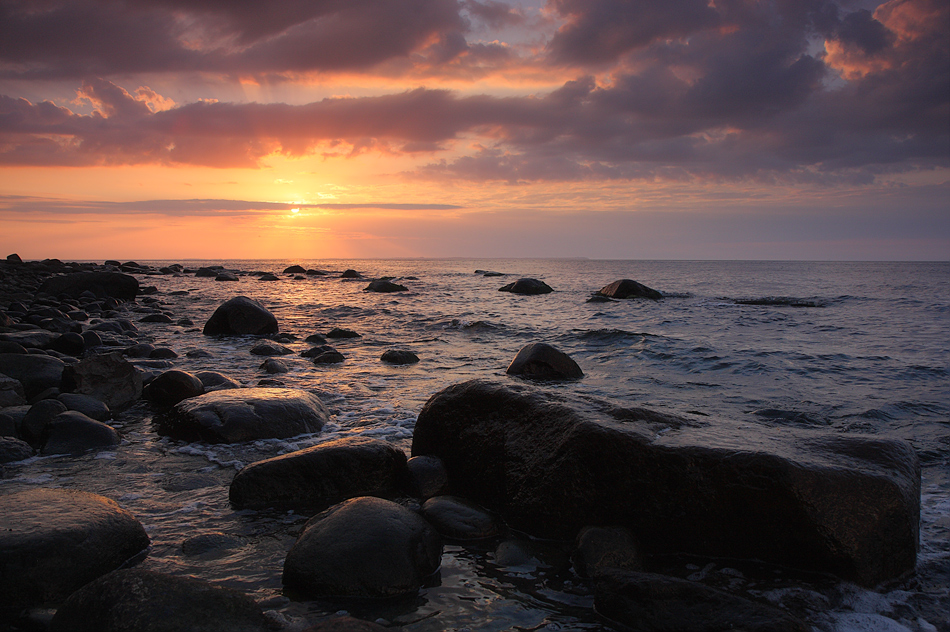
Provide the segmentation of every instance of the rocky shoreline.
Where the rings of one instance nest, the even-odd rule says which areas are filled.
[[[235,476],[228,495],[234,509],[288,510],[312,516],[288,554],[282,575],[286,593],[294,599],[390,599],[411,596],[437,579],[444,542],[484,541],[509,531],[570,544],[573,572],[593,590],[596,609],[608,625],[637,630],[808,630],[803,621],[775,606],[660,573],[655,560],[670,555],[743,559],[837,577],[869,587],[904,576],[915,568],[919,532],[920,467],[913,449],[906,442],[814,431],[787,432],[754,445],[743,442],[741,429],[724,422],[700,423],[648,410],[568,397],[544,387],[551,380],[572,380],[584,375],[573,360],[548,345],[533,342],[512,361],[509,381],[467,381],[434,394],[419,414],[410,456],[378,439],[342,439],[248,465]],[[192,374],[173,368],[175,352],[138,341],[131,315],[201,327],[207,336],[261,336],[260,352],[279,373],[282,336],[277,318],[246,296],[230,299],[204,324],[173,318],[156,307],[158,289],[139,282],[151,275],[195,275],[226,282],[243,274],[269,280],[265,273],[171,267],[155,269],[134,262],[94,264],[23,262],[13,254],[0,264],[0,457],[6,468],[34,454],[79,454],[116,445],[120,437],[108,423],[114,413],[144,398],[151,404],[156,433],[188,441],[235,442],[319,432],[328,414],[318,397],[303,390],[260,386],[246,389],[222,374]],[[30,611],[55,608],[50,630],[280,629],[245,595],[203,582],[134,569],[149,550],[136,519],[106,497],[56,490],[0,495],[0,612],[11,630],[37,628]],[[602,298],[662,298],[662,293],[623,279],[593,294]],[[316,337],[304,355],[316,363],[335,362],[340,353]],[[328,621],[311,629],[380,630],[381,625],[348,618]],[[175,623],[154,616],[172,595],[183,595]],[[522,278],[501,290],[532,295],[539,285]],[[373,279],[365,291],[407,291],[388,279]],[[129,361],[134,358],[154,360],[158,368],[144,372]],[[326,271],[287,268],[285,275],[327,275]],[[412,362],[412,357],[390,355],[390,362]],[[350,269],[339,276],[361,279]]]

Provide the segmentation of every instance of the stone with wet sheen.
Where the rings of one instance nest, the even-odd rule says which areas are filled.
[[[583,372],[576,362],[565,353],[549,344],[536,342],[527,345],[522,348],[506,369],[507,374],[532,379],[545,380],[578,379],[584,376]]]
[[[780,433],[725,419],[692,420],[639,408],[621,408],[611,403],[518,384],[474,380],[451,386],[430,398],[421,411],[414,430],[412,455],[436,455],[444,462],[453,492],[499,512],[511,527],[542,537],[573,539],[583,525],[610,524],[630,528],[648,555],[676,553],[753,559],[835,574],[867,586],[900,576],[915,567],[919,531],[920,466],[913,448],[905,441],[865,436],[843,435],[812,428],[783,428]]]
[[[122,353],[115,352],[88,357],[75,364],[67,366],[63,372],[63,390],[87,395],[100,400],[114,410],[129,406],[142,396],[143,380],[141,371],[122,357]]]
[[[189,441],[201,440],[213,443],[231,443],[271,438],[288,438],[296,435],[319,432],[328,419],[328,412],[318,396],[299,389],[258,387],[252,388],[218,390],[181,401],[170,410],[154,418],[160,434]]]
[[[265,335],[278,333],[279,328],[278,321],[274,315],[257,301],[244,296],[238,296],[227,301],[218,307],[206,323],[203,329],[204,335]]]
[[[516,281],[499,288],[499,291],[525,295],[537,295],[550,293],[554,290],[544,282],[537,279],[529,278],[521,278]]]
[[[631,279],[620,279],[600,289],[597,294],[607,297],[620,299],[635,298],[646,298],[656,300],[663,298],[663,294],[656,290]]]

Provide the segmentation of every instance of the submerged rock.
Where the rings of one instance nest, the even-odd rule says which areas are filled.
[[[271,438],[287,438],[302,434],[319,432],[328,419],[327,409],[317,396],[302,390],[282,388],[247,388],[215,391],[181,401],[169,411],[155,418],[159,433],[188,441],[202,440],[212,443],[231,443]]]
[[[243,296],[238,296],[227,301],[218,307],[206,323],[203,329],[203,335],[265,335],[277,333],[279,329],[278,322],[275,316],[257,301]]]
[[[275,629],[255,601],[243,593],[191,577],[183,577],[139,569],[127,569],[112,572],[94,581],[72,594],[57,611],[51,622],[51,632],[169,632],[183,630],[207,632],[262,632]]]
[[[611,524],[631,529],[647,554],[679,553],[752,559],[831,573],[867,586],[902,575],[915,566],[919,528],[920,468],[914,449],[904,441],[838,434],[812,429],[785,428],[780,433],[754,432],[746,425],[728,420],[697,422],[640,408],[619,408],[609,403],[513,384],[475,380],[449,387],[431,398],[421,410],[414,430],[412,455],[435,455],[443,459],[454,492],[498,512],[514,528],[543,537],[571,539],[587,524]]]
[[[526,295],[538,295],[553,292],[552,288],[542,281],[531,278],[521,278],[516,281],[499,288],[500,291]]]
[[[334,506],[309,520],[284,561],[283,585],[296,596],[305,599],[327,596],[341,596],[378,598],[397,597],[415,594],[427,578],[440,569],[442,546],[440,536],[422,517],[391,501],[370,497],[352,498]]]
[[[147,549],[149,540],[142,525],[129,513],[108,498],[86,492],[58,489],[33,489],[0,496],[0,614],[11,615],[23,609],[61,601],[88,582],[121,566]]]
[[[579,379],[584,375],[577,363],[565,353],[548,344],[535,342],[528,344],[521,349],[506,370],[506,374],[519,376],[531,379],[547,380],[570,379]]]
[[[636,298],[646,298],[656,300],[663,298],[663,294],[658,291],[633,280],[627,279],[620,279],[600,289],[598,294],[606,297],[619,299]]]
[[[403,486],[407,476],[406,455],[391,444],[383,440],[351,436],[250,464],[236,474],[230,486],[229,497],[232,506],[238,509],[259,509],[268,507],[298,510],[321,510],[346,499],[358,496],[376,496],[391,497]]]

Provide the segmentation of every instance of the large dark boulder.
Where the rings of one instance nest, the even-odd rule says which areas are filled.
[[[409,289],[405,286],[398,284],[386,279],[378,279],[370,282],[368,286],[363,290],[366,292],[390,293],[394,292],[403,292]]]
[[[646,298],[656,300],[663,298],[663,294],[658,291],[633,280],[627,279],[620,279],[602,288],[597,293],[598,295],[616,299],[639,298]]]
[[[201,380],[195,375],[184,371],[172,369],[159,375],[143,388],[143,397],[151,402],[160,410],[168,409],[183,400],[201,395],[205,392],[205,388]]]
[[[340,439],[250,464],[238,472],[231,484],[229,494],[231,504],[238,509],[271,507],[285,509],[320,511],[351,497],[362,496],[392,497],[404,485],[408,475],[405,454],[386,441],[361,437]]]
[[[108,498],[85,492],[60,489],[32,489],[0,496],[0,619],[24,609],[61,601],[88,582],[121,566],[147,549],[150,541],[142,525],[129,513]]]
[[[188,441],[202,440],[212,443],[231,443],[271,438],[287,438],[302,434],[319,432],[328,419],[327,409],[317,396],[302,390],[283,388],[245,388],[213,391],[181,401],[166,413],[155,418],[159,433]]]
[[[529,343],[521,349],[506,370],[507,374],[532,379],[547,380],[578,379],[584,376],[583,372],[574,360],[548,343]]]
[[[68,410],[74,410],[80,412],[93,419],[104,422],[112,418],[111,410],[105,403],[95,398],[89,396],[76,393],[62,393],[56,398],[66,406]]]
[[[278,333],[279,329],[278,322],[275,316],[257,301],[243,296],[238,296],[227,301],[218,307],[206,323],[203,329],[203,335],[265,335]]]
[[[905,441],[846,435],[811,429],[784,428],[780,434],[729,420],[693,421],[640,408],[628,408],[517,384],[475,380],[449,387],[431,398],[420,412],[414,431],[412,455],[438,455],[445,464],[453,491],[500,513],[513,528],[544,537],[571,539],[588,523],[630,527],[647,554],[679,553],[756,559],[812,570],[830,572],[864,585],[874,585],[914,569],[919,532],[920,468],[914,449]]]
[[[295,597],[309,599],[326,596],[368,597],[375,598],[398,597],[415,594],[427,578],[440,569],[442,546],[440,536],[423,518],[406,508],[391,501],[372,497],[358,497],[334,506],[309,520],[284,561],[283,584]]]
[[[110,426],[90,418],[77,411],[66,411],[54,417],[44,429],[43,435],[44,439],[41,453],[45,455],[58,454],[78,455],[90,450],[103,449],[113,447],[120,443],[119,434]]]
[[[522,278],[500,288],[499,291],[525,295],[536,295],[545,294],[553,292],[552,288],[542,281],[531,278]]]
[[[27,399],[31,399],[36,395],[49,388],[61,385],[65,365],[63,361],[51,356],[40,354],[22,354],[0,353],[0,373],[19,381],[22,385]]]
[[[0,464],[8,463],[18,461],[32,457],[34,453],[32,447],[26,442],[11,436],[0,436]]]
[[[599,614],[637,632],[722,632],[728,630],[740,630],[744,632],[809,632],[812,628],[791,615],[770,605],[762,604],[690,581],[661,575],[633,572],[614,572],[601,575],[595,585],[595,608]]]
[[[178,632],[184,630],[207,632],[262,632],[275,629],[255,601],[243,593],[191,577],[174,576],[136,568],[115,571],[101,577],[73,593],[57,611],[51,622],[51,632]]]
[[[76,298],[86,291],[90,291],[99,298],[105,298],[109,297],[122,300],[134,300],[139,293],[139,281],[128,274],[113,272],[80,272],[50,277],[40,285],[37,292],[42,292],[55,296],[63,294]]]
[[[139,399],[142,394],[143,380],[141,371],[124,359],[120,351],[87,357],[75,364],[69,365],[63,371],[62,381],[64,390],[91,396],[103,402],[113,410],[125,408]]]

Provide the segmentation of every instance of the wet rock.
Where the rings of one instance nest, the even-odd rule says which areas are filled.
[[[218,372],[210,371],[202,371],[195,374],[201,381],[204,386],[206,391],[233,389],[243,388],[241,384],[235,380]]]
[[[341,274],[341,278],[348,279],[358,279],[363,278],[361,274],[355,270],[351,269],[347,269]]]
[[[302,390],[279,388],[249,388],[218,390],[181,401],[169,411],[155,418],[159,433],[188,441],[202,440],[212,443],[231,443],[271,438],[288,438],[296,435],[319,432],[328,419],[326,408],[317,396]]]
[[[59,387],[62,381],[65,364],[62,360],[43,354],[16,354],[0,353],[0,373],[19,381],[22,385],[26,398],[29,399],[44,390],[51,387]]]
[[[293,353],[293,351],[285,346],[273,343],[262,343],[257,345],[250,350],[250,353],[254,355],[265,356],[281,356]]]
[[[419,362],[419,359],[417,355],[411,351],[402,349],[389,349],[382,354],[380,360],[390,364],[402,365],[411,364]]]
[[[306,629],[302,632],[385,632],[391,628],[384,627],[376,623],[357,619],[349,616],[335,616]]]
[[[81,357],[85,350],[85,341],[81,334],[74,332],[66,332],[61,335],[50,344],[50,348],[65,354],[77,357]]]
[[[552,288],[542,281],[531,278],[521,278],[516,281],[499,288],[499,291],[525,295],[538,295],[553,292]]]
[[[313,344],[322,345],[327,342],[325,337],[320,334],[314,334],[309,335],[305,338],[305,342]]]
[[[62,393],[56,398],[65,405],[68,410],[78,411],[91,418],[98,421],[106,421],[112,418],[111,410],[105,403],[95,398],[89,396],[76,393]]]
[[[595,585],[595,608],[602,616],[635,630],[645,632],[721,632],[725,630],[741,630],[745,632],[809,632],[811,628],[789,614],[772,606],[761,604],[690,581],[650,573],[612,572],[600,576]]]
[[[146,323],[152,323],[169,324],[175,322],[172,318],[166,314],[157,313],[148,315],[140,319],[139,322]]]
[[[619,299],[636,298],[646,298],[656,300],[663,298],[663,294],[634,280],[626,279],[620,279],[600,289],[598,294],[606,297]]]
[[[177,353],[171,349],[163,347],[157,347],[149,354],[148,359],[173,359],[178,357]]]
[[[349,499],[310,519],[285,559],[283,578],[285,588],[303,599],[325,596],[342,596],[384,598],[415,594],[427,578],[440,568],[442,548],[440,537],[424,519],[411,511],[391,501],[370,497]]]
[[[415,497],[425,500],[435,496],[448,494],[449,487],[448,482],[448,475],[442,462],[438,457],[430,456],[415,456],[407,460],[408,476],[408,492]]]
[[[94,581],[72,594],[58,610],[51,623],[51,632],[176,632],[182,630],[209,632],[262,632],[275,629],[255,601],[243,593],[191,577],[174,576],[142,569],[126,569],[112,572]]]
[[[195,277],[200,278],[212,278],[216,277],[220,272],[216,269],[205,267],[200,267],[195,273]]]
[[[128,512],[109,499],[95,494],[70,490],[40,488],[0,495],[0,615],[15,613],[23,609],[61,601],[78,589],[96,578],[117,568],[145,552],[150,542],[142,525]]]
[[[275,275],[271,273],[265,273],[259,277],[259,281],[278,281],[281,279]]]
[[[506,370],[506,374],[519,376],[531,379],[545,380],[576,379],[583,377],[583,372],[574,360],[566,354],[549,344],[536,342],[528,344],[521,349]]]
[[[242,539],[220,532],[209,532],[193,536],[183,541],[181,547],[184,554],[188,556],[201,556],[205,557],[221,555],[230,550],[241,547],[243,543]]]
[[[66,405],[56,399],[44,399],[32,405],[27,413],[22,419],[19,426],[20,430],[20,436],[34,447],[38,447],[42,445],[45,429],[57,415],[67,411]]]
[[[21,383],[17,380],[5,375],[0,374],[0,408],[23,405],[27,403],[25,392]]]
[[[330,350],[324,351],[312,358],[312,362],[315,364],[334,364],[343,362],[345,360],[345,356],[341,353],[331,348]]]
[[[239,471],[231,483],[229,497],[232,506],[239,509],[259,509],[268,507],[299,510],[321,510],[346,499],[358,496],[393,497],[403,485],[407,475],[405,454],[386,441],[360,437],[351,437],[336,440],[251,464]]]
[[[920,468],[914,449],[904,441],[838,434],[815,429],[785,428],[779,433],[750,430],[747,424],[724,419],[698,422],[641,408],[619,408],[613,404],[520,385],[475,380],[449,387],[431,398],[420,412],[414,431],[412,455],[436,455],[445,462],[453,492],[499,512],[511,527],[542,537],[572,539],[587,524],[609,524],[631,528],[647,554],[681,553],[753,559],[835,574],[867,586],[904,574],[915,566],[919,526]]]
[[[80,272],[51,277],[42,283],[37,291],[56,296],[63,294],[74,297],[78,297],[85,291],[89,291],[100,298],[109,297],[124,300],[134,300],[139,293],[139,281],[134,277],[127,274],[113,272]]]
[[[388,293],[408,291],[408,288],[404,286],[385,279],[372,280],[364,290],[364,291],[369,292]]]
[[[203,329],[204,335],[265,335],[278,333],[279,327],[276,317],[258,302],[243,296],[239,296],[229,300],[218,307],[206,323]]]
[[[231,272],[220,272],[214,276],[214,280],[224,282],[235,282],[239,281],[239,277],[235,274]]]
[[[422,514],[426,519],[439,533],[448,538],[459,540],[474,540],[485,539],[497,536],[500,532],[499,524],[489,512],[475,504],[460,498],[449,496],[437,496],[427,500],[422,506]]]
[[[299,265],[292,265],[284,269],[283,274],[303,274],[307,272],[305,268]]]
[[[16,342],[3,340],[0,340],[0,353],[25,354],[27,353],[27,349],[22,345]]]
[[[0,334],[0,340],[15,343],[26,349],[38,349],[47,348],[61,335],[56,333],[42,329],[30,329],[30,330],[11,332]]]
[[[125,356],[133,358],[149,358],[156,348],[152,343],[139,343],[126,348],[123,353]]]
[[[634,535],[629,529],[622,527],[598,527],[590,526],[582,529],[578,535],[575,549],[572,555],[572,562],[576,573],[582,577],[596,577],[610,569],[619,570],[638,571],[642,570],[642,556]]]
[[[143,397],[154,404],[158,409],[167,409],[188,398],[199,396],[205,392],[204,384],[196,375],[183,371],[173,369],[162,373],[150,382],[143,390]]]
[[[345,339],[361,337],[361,335],[354,331],[348,329],[342,328],[332,328],[326,335],[327,338],[340,339]]]
[[[259,366],[259,369],[271,374],[286,373],[290,370],[286,362],[277,358],[269,357]]]
[[[56,416],[44,429],[43,435],[44,439],[41,451],[43,455],[60,454],[78,455],[90,450],[96,450],[116,446],[121,442],[118,434],[111,426],[92,419],[77,411],[66,411]]]
[[[0,436],[0,464],[15,462],[32,457],[35,454],[33,448],[26,442],[11,436]]]
[[[121,353],[114,352],[88,357],[75,364],[68,366],[63,372],[63,390],[88,395],[106,403],[112,411],[124,408],[138,400],[142,396],[143,382],[141,373],[136,367],[124,359]]]

